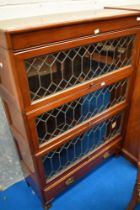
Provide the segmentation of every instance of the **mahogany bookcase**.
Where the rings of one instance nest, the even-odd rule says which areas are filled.
[[[81,12],[57,15],[39,16],[20,19],[0,21],[0,93],[14,141],[15,141],[27,183],[37,194],[40,198],[46,210],[55,197],[86,174],[96,166],[112,155],[122,153],[126,158],[135,163],[137,162],[137,154],[140,131],[140,93],[139,89],[140,79],[139,53],[140,47],[140,33],[139,12],[105,9],[104,10]]]

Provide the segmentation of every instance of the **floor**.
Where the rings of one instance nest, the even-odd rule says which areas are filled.
[[[125,210],[127,206],[131,196],[136,177],[136,168],[132,165],[126,160],[122,157],[116,158],[113,157],[97,168],[95,169],[83,179],[74,185],[64,193],[54,200],[51,210],[112,210]],[[21,181],[4,191],[0,193],[0,210],[43,210],[40,202],[35,193],[28,187],[24,181]],[[140,210],[140,206],[137,206],[136,210]]]
[[[13,140],[9,129],[8,126],[5,114],[3,110],[2,104],[0,99],[0,190],[2,190],[8,187],[18,181],[22,179],[23,179],[23,175],[21,169],[18,159],[18,156],[16,151],[15,146],[13,143]]]

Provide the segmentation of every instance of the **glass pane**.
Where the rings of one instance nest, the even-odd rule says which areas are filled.
[[[57,175],[64,170],[76,163],[87,155],[88,155],[92,152],[97,148],[102,145],[106,142],[112,140],[114,136],[115,137],[121,133],[122,126],[123,122],[123,113],[120,113],[107,120],[88,130],[88,131],[74,139],[67,143],[62,146],[56,150],[51,152],[47,155],[42,158],[43,163],[45,170],[47,182],[50,178],[54,178],[55,175]]]
[[[130,36],[122,37],[117,39],[109,40],[92,44],[71,49],[55,53],[40,56],[25,60],[25,64],[26,72],[28,79],[30,94],[32,101],[43,98],[49,95],[76,85],[78,84],[102,75],[128,65],[131,64],[132,50],[133,48],[134,36]]]
[[[126,79],[125,79],[108,86],[84,96],[77,99],[76,100],[69,103],[63,105],[48,112],[44,113],[36,118],[36,125],[39,141],[40,144],[45,142],[70,129],[84,121],[90,118],[112,106],[126,99],[126,96],[128,80]]]

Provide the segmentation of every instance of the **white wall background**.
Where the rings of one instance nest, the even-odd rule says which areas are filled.
[[[140,4],[140,0],[123,0],[125,1],[120,0],[114,1],[116,0],[0,0],[0,19],[6,19],[20,17],[31,16],[35,16],[41,14],[58,13],[71,11],[86,10],[93,10],[101,8],[104,6],[109,5],[121,5]],[[0,102],[0,157],[1,155],[0,162],[0,190],[10,185],[20,179],[23,178],[21,170],[19,164],[15,148],[12,139],[7,123],[6,118]]]
[[[58,13],[70,11],[98,9],[104,7],[102,6],[111,5],[122,5],[135,4],[140,3],[140,0],[126,0],[124,1],[120,0],[114,1],[116,0],[0,0],[0,19],[7,19],[11,18],[28,16],[39,15],[40,13],[45,14],[54,13]]]
[[[48,3],[49,1],[49,3],[53,2],[57,3],[64,2],[62,3],[67,2],[79,2],[81,1],[86,3],[87,5],[88,3],[89,2],[99,2],[97,3],[101,4],[105,5],[103,4],[119,5],[121,4],[122,5],[132,4],[139,3],[139,0],[124,0],[126,1],[118,0],[117,1],[111,0],[0,0],[0,4],[1,6],[14,5],[18,5],[33,4]]]

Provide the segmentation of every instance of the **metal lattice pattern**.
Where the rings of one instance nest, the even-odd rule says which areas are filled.
[[[47,155],[42,158],[42,159],[46,174],[46,179],[49,180],[50,178],[54,178],[54,176],[59,174],[59,173],[72,166],[83,158],[88,155],[101,145],[102,145],[106,142],[113,139],[113,137],[115,137],[121,133],[122,126],[123,122],[123,113],[119,113],[111,118],[99,124],[76,138],[65,144],[56,150],[51,152]]]
[[[126,96],[128,79],[124,79],[124,80],[118,82],[91,93],[67,104],[65,104],[48,112],[44,113],[36,118],[36,125],[39,141],[40,144],[45,142],[66,131],[69,129],[73,128],[73,127],[97,114],[118,103],[125,100]]]
[[[100,42],[63,51],[36,57],[29,59],[25,60],[25,64],[26,72],[28,79],[29,86],[31,98],[32,101],[45,97],[49,95],[65,89],[94,78],[99,76],[126,66],[131,64],[131,59],[133,46],[134,36],[130,36],[122,37],[121,38]]]

